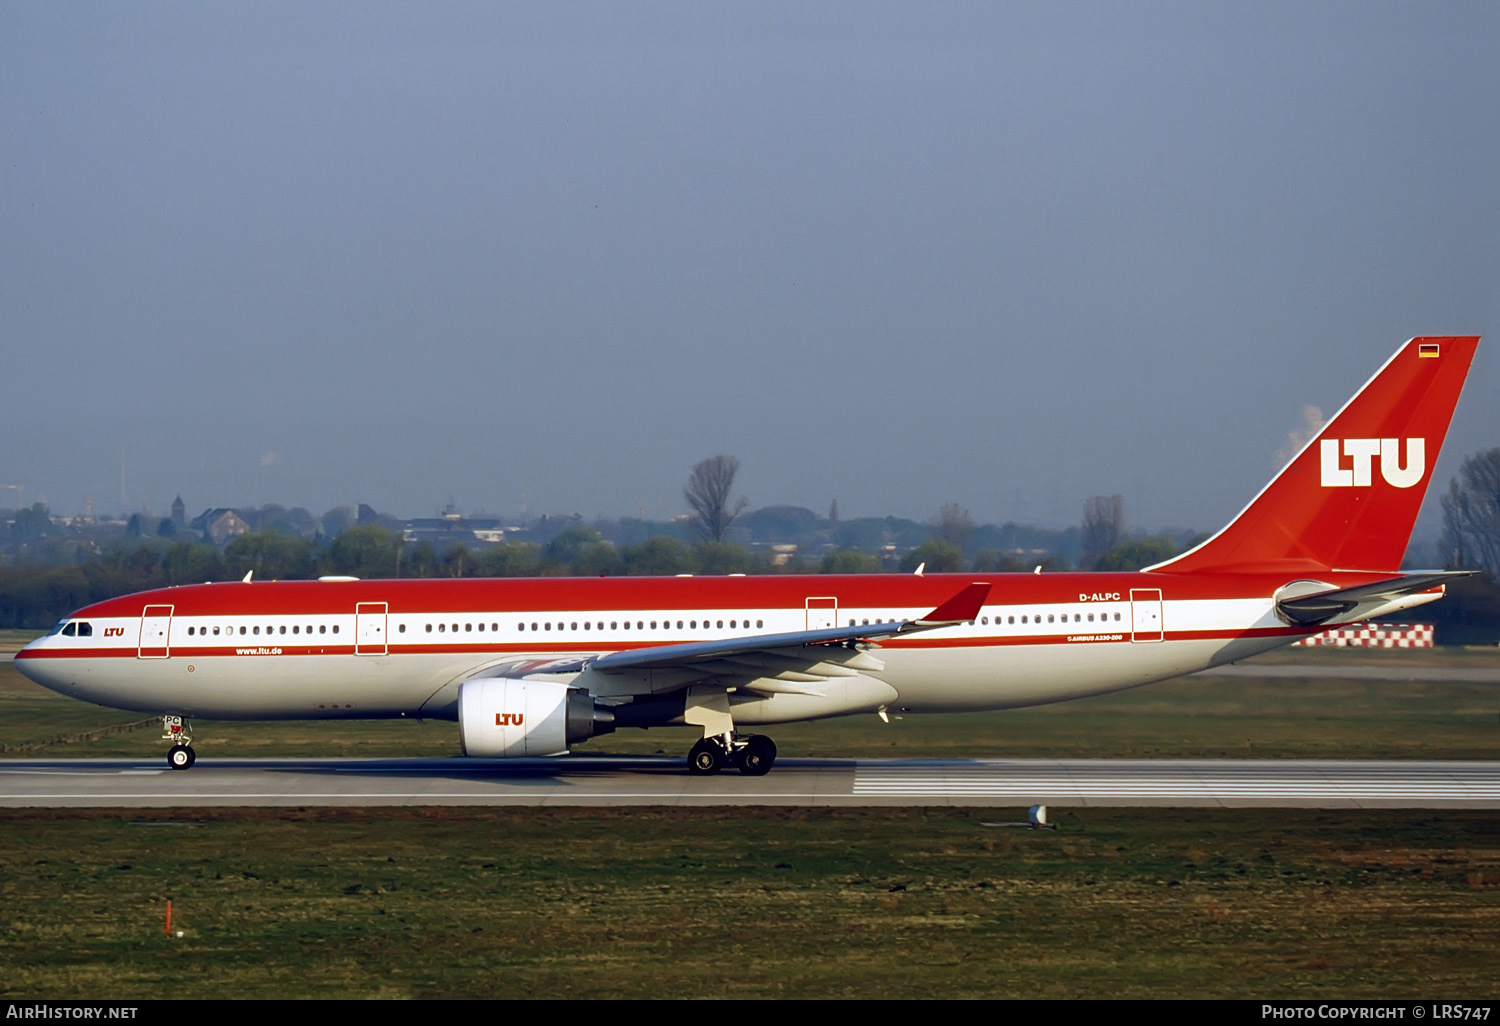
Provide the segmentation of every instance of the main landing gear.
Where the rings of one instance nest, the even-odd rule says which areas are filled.
[[[194,764],[196,757],[194,750],[191,746],[191,728],[188,720],[181,716],[170,714],[162,714],[163,739],[174,742],[167,754],[167,763],[173,770],[186,770]]]
[[[746,776],[757,776],[766,774],[775,762],[777,751],[775,744],[769,737],[758,735],[738,735],[732,734],[704,737],[693,746],[688,757],[689,772],[696,775],[713,775],[732,763]]]

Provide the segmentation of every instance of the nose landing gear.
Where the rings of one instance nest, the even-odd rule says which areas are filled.
[[[170,714],[162,714],[163,739],[174,742],[167,754],[167,763],[170,768],[176,770],[184,770],[189,768],[195,763],[196,755],[191,745],[191,729],[189,721],[182,716]]]

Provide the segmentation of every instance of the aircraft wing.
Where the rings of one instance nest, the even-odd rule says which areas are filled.
[[[659,646],[611,653],[548,672],[589,669],[606,673],[672,669],[685,670],[704,668],[704,664],[761,654],[785,656],[787,651],[810,647],[828,647],[861,642],[874,643],[907,634],[961,624],[976,618],[990,590],[990,583],[976,581],[924,616],[910,620],[770,634]],[[808,656],[808,662],[818,662],[824,657],[815,651]]]
[[[1288,622],[1304,626],[1312,626],[1350,613],[1363,606],[1367,610],[1361,615],[1373,615],[1370,610],[1389,602],[1431,590],[1453,579],[1473,575],[1477,571],[1422,571],[1393,577],[1386,580],[1345,588],[1326,587],[1312,591],[1313,582],[1304,582],[1309,588],[1277,599],[1276,609]]]

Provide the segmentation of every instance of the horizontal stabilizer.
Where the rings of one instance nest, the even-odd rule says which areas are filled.
[[[1453,579],[1472,575],[1475,571],[1425,571],[1347,588],[1325,587],[1321,590],[1310,590],[1305,593],[1296,585],[1306,585],[1309,589],[1322,582],[1295,582],[1282,591],[1293,593],[1276,600],[1276,611],[1287,622],[1302,626],[1313,626],[1352,612],[1357,606],[1377,604],[1431,590]]]

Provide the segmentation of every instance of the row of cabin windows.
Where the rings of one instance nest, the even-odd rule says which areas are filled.
[[[556,622],[555,630],[632,630],[631,621],[610,621],[607,629],[604,621],[586,621]],[[516,627],[520,631],[553,631],[555,625],[551,622],[519,622]],[[728,621],[729,629],[749,629],[751,625],[748,618],[741,622],[738,618]],[[635,621],[634,629],[642,630],[658,628],[658,620],[644,621]],[[724,629],[725,621],[721,619],[716,621],[702,620],[702,629]],[[438,623],[435,628],[438,633],[461,631],[458,622],[450,625]],[[687,621],[679,620],[675,624],[678,629],[698,629],[699,621],[695,619]],[[672,620],[659,621],[661,628],[672,629]],[[466,623],[462,625],[463,632],[471,632],[474,624]],[[434,625],[429,623],[425,628],[427,633],[433,633]],[[763,620],[755,620],[755,628],[763,628]],[[493,623],[489,626],[492,631],[498,631],[498,624]],[[397,631],[404,632],[406,627],[402,624]],[[477,628],[481,632],[485,629],[482,623]]]
[[[1042,623],[1042,613],[1032,616],[1025,614],[1020,615],[1020,624],[1026,624],[1030,622]],[[1046,623],[1055,623],[1060,615],[1061,622],[1068,623],[1068,614],[1047,614]],[[867,618],[860,621],[851,618],[848,623],[850,627],[871,625],[872,621]],[[1081,613],[1073,613],[1073,622],[1084,622],[1086,616]],[[1109,613],[1098,613],[1098,622],[1105,622],[1109,621]],[[1005,621],[1012,626],[1017,623],[1017,616],[1011,615]],[[1091,612],[1086,615],[1087,622],[1095,622],[1096,614]],[[979,621],[981,625],[990,625],[990,617],[984,616]],[[996,626],[1002,625],[1002,619],[998,614],[993,620]],[[1121,612],[1113,612],[1114,621],[1121,621]],[[882,621],[873,622],[878,626]],[[971,625],[975,622],[969,621]]]
[[[209,636],[210,628],[189,626],[188,636]],[[242,636],[249,634],[258,635],[262,634],[260,626],[247,627],[239,626],[238,633]],[[331,628],[326,625],[318,625],[317,634],[339,634],[339,627],[336,623]],[[278,633],[284,635],[288,633],[288,628],[284,625],[279,627],[269,626],[265,627],[265,634],[270,635]],[[294,635],[303,633],[302,625],[293,625],[289,632]],[[223,628],[223,632],[226,636],[235,634],[234,627]],[[221,628],[216,626],[211,629],[212,636],[220,636]],[[314,626],[307,625],[304,632],[309,635],[314,634]]]
[[[87,637],[92,635],[91,625],[86,622],[70,622],[60,628],[62,635]],[[518,631],[552,631],[555,624],[548,622],[521,623],[517,625]],[[459,624],[425,624],[425,632],[458,633],[461,629]],[[220,635],[222,629],[218,626],[197,628],[189,626],[187,635]],[[486,624],[469,622],[462,625],[462,632],[485,632]],[[699,629],[699,620],[676,620],[676,629]],[[1096,615],[1091,612],[1087,614],[1073,613],[1073,623],[1095,622]],[[658,620],[636,621],[635,630],[658,629]],[[1042,623],[1042,613],[1033,615],[1021,614],[1018,621],[1023,625],[1033,622]],[[606,630],[605,622],[583,621],[581,630]],[[609,630],[632,630],[630,621],[609,621]],[[716,621],[702,620],[702,629],[723,629],[726,623],[721,619]],[[580,630],[580,622],[557,622],[555,630]],[[317,634],[339,634],[339,627],[336,623],[330,629],[328,625],[318,625]],[[261,628],[240,626],[238,630],[239,635],[261,635]],[[279,627],[267,626],[265,630],[266,635],[288,633],[288,628],[284,625]],[[1067,623],[1069,614],[1046,614],[1046,623],[1055,623],[1059,615],[1062,622]],[[871,625],[871,620],[866,618],[859,622],[851,618],[848,626]],[[728,623],[729,629],[740,629],[740,621],[732,618]],[[300,625],[293,625],[289,633],[297,636],[304,630]],[[660,621],[660,628],[671,629],[673,624],[670,620]],[[1010,625],[1017,624],[1017,615],[1009,615],[1005,621]],[[1101,612],[1098,617],[1099,622],[1108,622],[1110,614]],[[490,623],[490,632],[499,632],[499,623]],[[1115,611],[1112,619],[1118,623],[1121,619],[1121,612]],[[314,626],[306,625],[305,632],[309,635],[314,634]],[[235,628],[223,628],[224,635],[233,635]],[[398,633],[406,633],[406,626],[403,622],[398,627]],[[758,629],[763,628],[763,620],[757,619],[754,626]],[[979,621],[984,625],[990,624],[990,618],[986,616]],[[743,623],[745,630],[751,627],[747,618]],[[996,626],[1002,623],[998,615],[994,619]]]
[[[1033,616],[1029,622],[1026,614],[1021,614],[1020,623],[1024,625],[1030,622],[1042,623],[1042,616],[1038,613]],[[1075,623],[1085,622],[1085,615],[1081,613],[1074,613],[1072,618]],[[1110,617],[1110,613],[1098,613],[1099,622],[1107,622]],[[1018,621],[1015,615],[1010,615],[1007,619],[1008,624],[1014,624]],[[1095,622],[1095,614],[1091,612],[1086,615],[1087,622]],[[1117,611],[1113,613],[1113,620],[1117,622],[1121,620],[1121,613]],[[1064,623],[1068,622],[1068,614],[1059,614],[1060,621]],[[1054,623],[1054,614],[1047,614],[1046,623]],[[996,625],[1000,624],[1000,617],[996,615],[995,620]],[[988,623],[988,618],[984,618],[984,622]]]
[[[606,624],[602,621],[564,622],[545,622],[517,623],[517,630],[522,631],[606,630]],[[475,624],[469,623],[435,624],[428,623],[425,627],[426,633],[469,632],[475,631]],[[635,629],[673,629],[673,620],[635,621]],[[1073,622],[1096,622],[1096,613],[1072,613]],[[1043,623],[1042,614],[1021,614],[1020,624]],[[630,621],[609,621],[608,630],[631,630],[632,626]],[[700,625],[697,619],[687,621],[676,620],[676,629],[698,629]],[[702,620],[702,629],[725,629],[725,621],[721,619],[716,621]],[[1047,614],[1046,623],[1068,622],[1068,614]],[[861,621],[850,618],[849,626],[869,626],[873,622],[867,618]],[[1111,614],[1103,612],[1097,614],[1097,622],[1108,622]],[[740,621],[732,618],[728,623],[729,629],[740,629]],[[1005,620],[1010,626],[1017,623],[1017,615],[1009,615]],[[1123,616],[1117,610],[1113,615],[1113,621],[1120,622]],[[758,630],[764,627],[764,621],[757,619],[754,625]],[[982,625],[989,625],[990,617],[981,617]],[[750,629],[751,622],[747,619],[742,622],[745,629]],[[993,621],[998,626],[1003,622],[998,614]],[[492,623],[489,630],[498,631],[498,623]],[[476,630],[483,632],[486,625],[479,623]],[[406,631],[403,623],[397,630],[402,633]],[[876,621],[875,625],[894,621]]]

